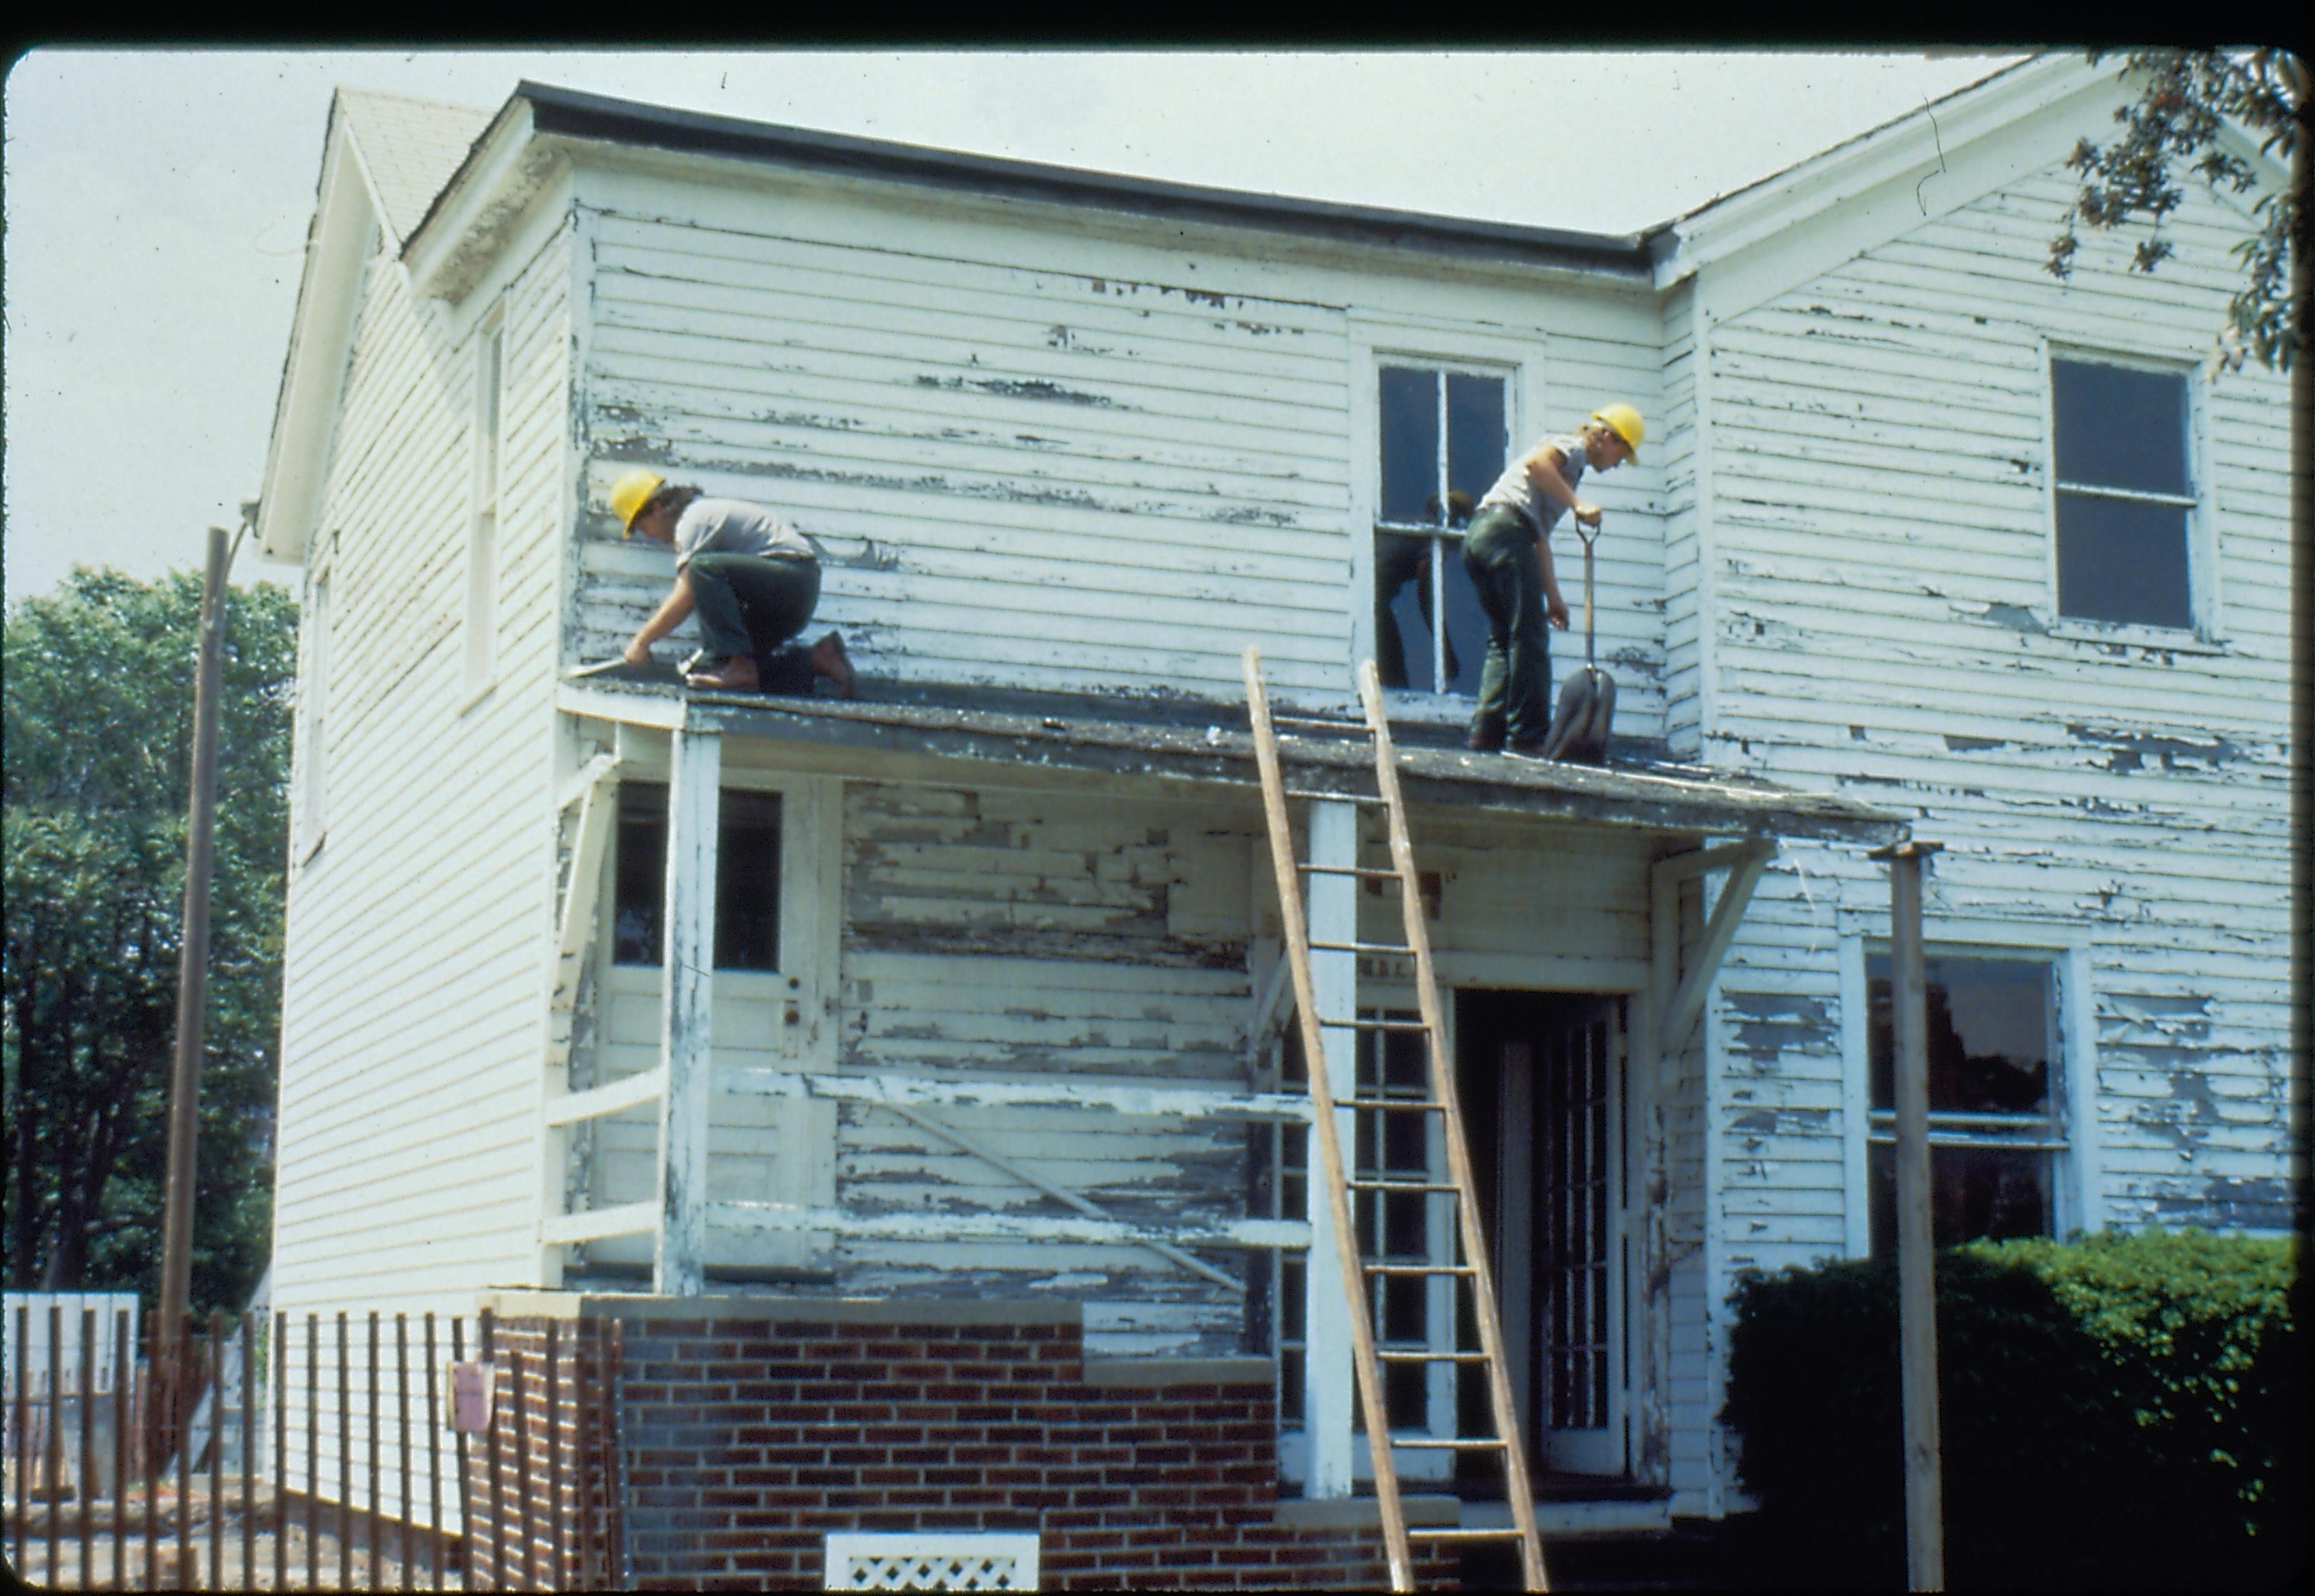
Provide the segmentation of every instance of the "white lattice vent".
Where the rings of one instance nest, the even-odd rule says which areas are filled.
[[[1034,1533],[912,1533],[830,1532],[825,1537],[826,1567],[823,1589],[833,1591],[1033,1591],[1038,1590],[1040,1538]]]

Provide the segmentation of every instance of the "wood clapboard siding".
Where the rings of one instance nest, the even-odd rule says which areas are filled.
[[[291,872],[285,982],[273,1306],[289,1311],[460,1309],[473,1287],[527,1277],[536,1266],[537,1106],[544,973],[552,915],[550,786],[555,564],[562,545],[570,332],[567,228],[550,228],[505,287],[494,685],[477,693],[466,676],[466,567],[475,465],[476,320],[413,298],[391,255],[369,262],[327,469],[321,530],[307,569],[330,583],[322,846]]]
[[[1231,692],[1245,642],[1259,638],[1281,686],[1338,687],[1347,656],[1347,347],[1340,307],[941,256],[938,229],[907,243],[775,235],[769,208],[761,226],[655,215],[610,208],[591,217],[593,307],[581,425],[599,474],[631,460],[781,507],[827,549],[820,620],[842,626],[865,666],[885,677],[1064,688]],[[623,642],[666,585],[668,555],[620,545],[600,528],[581,545],[573,620],[575,651],[597,658]]]
[[[1964,920],[2029,947],[2087,940],[2098,1099],[2093,1138],[2106,1222],[2286,1226],[2284,950],[2287,826],[2285,399],[2280,381],[2256,369],[2189,382],[2196,402],[2195,477],[2215,531],[2215,641],[2100,630],[2056,617],[2052,553],[2047,350],[2164,359],[2192,372],[2206,354],[2239,279],[2226,251],[2245,231],[2241,212],[2195,187],[2164,232],[2179,253],[2151,279],[2127,270],[2128,243],[2086,238],[2071,286],[2057,285],[2042,265],[2071,185],[2058,168],[2021,179],[1710,330],[1716,604],[1709,622],[1716,712],[1705,732],[1713,756],[1799,787],[1835,789],[1919,816],[1915,834],[1947,845],[1929,870],[1928,936]],[[1710,1218],[1724,1248],[1716,1302],[1732,1273],[1842,1252],[1847,1139],[1836,948],[1842,933],[1886,934],[1886,872],[1851,850],[1795,842],[1765,875],[1721,980],[1717,1177]]]
[[[1037,1077],[1245,1083],[1249,825],[1166,802],[855,783],[847,787],[840,1059],[847,1070],[956,1079]],[[853,1295],[1063,1294],[1087,1302],[1088,1343],[1113,1352],[1177,1353],[1234,1352],[1244,1334],[1241,1301],[1217,1285],[1140,1249],[1088,1246],[839,1242],[839,1289]],[[1165,1222],[1236,1219],[1246,1211],[1244,1126],[1063,1109],[951,1107],[929,1116],[1124,1219]],[[844,1105],[838,1128],[838,1200],[860,1211],[1066,1211],[1050,1198],[907,1119],[868,1105]],[[1209,1258],[1234,1272],[1239,1262],[1227,1250]]]
[[[1695,370],[1696,328],[1694,284],[1683,283],[1665,298],[1660,397],[1662,445],[1651,452],[1651,463],[1663,478],[1660,590],[1663,737],[1676,755],[1693,758],[1699,747],[1700,715],[1699,624],[1700,596],[1698,584],[1700,513],[1698,459],[1698,416]]]

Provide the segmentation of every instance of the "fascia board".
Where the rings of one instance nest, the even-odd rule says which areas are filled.
[[[386,225],[342,118],[333,114],[305,258],[261,491],[257,530],[260,553],[271,561],[301,563],[318,519],[328,461],[324,459],[354,325],[368,229]]]
[[[1925,107],[1937,117],[1933,130],[1927,116],[1910,114],[1848,144],[1836,147],[1672,225],[1679,242],[1655,266],[1656,287],[1667,288],[1697,270],[1818,217],[1897,176],[1936,170],[1935,146],[1942,145],[1949,162],[1956,151],[2112,75],[2089,66],[2077,57],[2052,54],[2024,64],[1953,97],[1947,105]],[[1924,156],[1924,133],[1931,153]]]
[[[401,249],[413,293],[421,297],[455,300],[462,297],[483,273],[506,227],[518,218],[542,187],[558,153],[556,141],[536,137],[529,102],[515,97],[501,111]]]

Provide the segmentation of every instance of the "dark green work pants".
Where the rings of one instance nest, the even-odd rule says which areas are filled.
[[[1548,643],[1537,529],[1518,511],[1499,506],[1486,510],[1473,520],[1463,542],[1463,559],[1487,623],[1489,637],[1470,733],[1473,746],[1540,745],[1548,732],[1551,716]]]
[[[809,696],[813,683],[805,649],[790,642],[811,621],[820,587],[820,570],[815,559],[712,553],[695,555],[685,567],[701,631],[705,662],[712,667],[736,654],[756,659],[764,691]]]

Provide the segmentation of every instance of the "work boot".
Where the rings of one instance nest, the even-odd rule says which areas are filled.
[[[810,652],[809,661],[814,674],[828,678],[835,684],[838,696],[847,698],[856,697],[855,673],[849,661],[847,652],[839,633],[832,630],[813,644]]]
[[[729,657],[714,671],[692,671],[685,678],[688,686],[716,690],[733,691],[753,691],[760,687],[760,675],[756,661],[750,656],[736,654]]]

